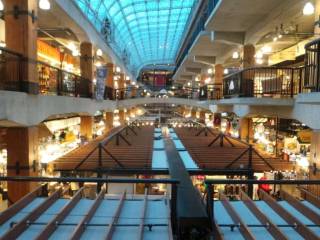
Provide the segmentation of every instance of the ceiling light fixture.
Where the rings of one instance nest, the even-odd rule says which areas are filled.
[[[263,52],[261,51],[257,51],[256,55],[255,53],[255,58],[260,59],[264,58],[263,57]]]
[[[207,70],[208,74],[212,74],[213,73],[213,69],[211,68],[210,68]]]
[[[256,63],[260,65],[263,64],[263,59],[258,59],[257,57],[256,62]]]
[[[237,52],[233,52],[232,58],[234,59],[238,59],[239,57],[239,53]]]
[[[264,54],[268,54],[272,52],[272,47],[270,46],[263,46],[261,49],[261,50]]]
[[[2,1],[3,0],[0,0],[0,11],[3,11],[4,9],[4,5]]]
[[[39,3],[39,8],[43,10],[49,10],[51,8],[51,4],[50,4],[49,0],[40,0]]]
[[[97,49],[96,54],[96,55],[100,57],[104,54],[103,53],[101,49]]]
[[[229,72],[230,71],[226,68],[225,70],[224,68],[224,74],[228,74]]]
[[[303,11],[303,15],[307,15],[306,16],[314,14],[315,9],[313,4],[311,2],[307,2],[304,6]]]

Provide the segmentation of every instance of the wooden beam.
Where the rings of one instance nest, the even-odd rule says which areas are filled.
[[[72,240],[80,239],[81,236],[85,230],[87,222],[88,224],[96,211],[100,205],[104,198],[104,196],[106,191],[107,190],[103,187],[99,194],[96,198],[94,202],[91,207],[83,218],[77,226],[72,234],[70,238]]]
[[[308,228],[301,222],[289,212],[277,203],[277,201],[264,191],[263,190],[259,190],[259,196],[261,196],[262,200],[266,202],[271,208],[289,224],[292,225],[296,225],[295,230],[302,236],[306,239],[311,240],[319,240],[319,239],[315,234],[315,233]]]
[[[28,223],[30,220],[31,224],[33,222],[40,217],[42,213],[46,211],[60,196],[62,192],[62,188],[60,188],[56,191],[42,203],[34,210],[25,217],[20,221],[4,235],[1,239],[5,240],[6,239],[10,240],[11,239],[17,239],[21,233],[22,233],[29,227]]]
[[[270,234],[275,238],[273,239],[284,240],[288,240],[288,239],[280,230],[267,216],[263,214],[253,201],[244,191],[240,190],[240,197],[241,199],[244,203],[262,224],[268,224],[269,226],[267,229]]]
[[[46,226],[36,238],[36,240],[40,240],[49,239],[49,238],[51,235],[58,227],[57,223],[61,223],[69,213],[75,206],[80,200],[82,196],[82,194],[84,187],[81,187],[77,192],[72,198],[63,208]]]
[[[319,215],[303,204],[297,199],[285,191],[284,190],[280,190],[280,195],[282,199],[286,201],[301,213],[316,224],[319,225],[320,225],[320,215]]]
[[[320,198],[315,195],[307,190],[303,188],[299,188],[299,190],[303,193],[304,197],[304,199],[311,203],[317,207],[320,208]]]
[[[24,197],[18,201],[9,208],[1,213],[0,216],[0,225],[2,225],[3,224],[13,216],[17,214],[19,211],[25,207],[30,203],[38,196],[41,194],[42,190],[42,189],[47,187],[47,184],[46,184],[39,187],[32,192],[28,194]]]
[[[147,206],[148,198],[147,193],[148,189],[146,187],[145,191],[143,203],[143,208],[141,214],[141,218],[138,232],[139,236],[138,234],[138,240],[143,240],[144,228],[145,218]]]
[[[221,192],[220,193],[220,199],[223,205],[229,214],[232,219],[234,223],[239,224],[239,229],[244,238],[248,240],[255,240],[255,238],[247,226],[242,220],[233,207],[230,203],[227,197]]]
[[[120,201],[115,213],[112,219],[107,231],[106,240],[111,240],[112,238],[113,233],[115,229],[115,225],[118,221],[121,211],[122,208],[124,204],[126,196],[126,191],[124,191],[120,199]]]

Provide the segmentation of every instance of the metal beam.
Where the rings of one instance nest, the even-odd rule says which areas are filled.
[[[97,209],[100,205],[104,197],[106,191],[107,190],[103,187],[99,194],[96,198],[94,202],[91,207],[83,218],[77,226],[72,234],[70,238],[72,240],[80,239],[81,236],[85,230],[87,222],[88,223],[89,223]]]
[[[242,45],[244,44],[245,36],[245,32],[230,32],[216,31],[212,31],[211,34],[210,38],[211,42],[216,42],[223,43],[229,45]]]
[[[61,187],[56,191],[49,197],[43,202],[34,210],[31,212],[25,217],[15,225],[4,235],[3,235],[1,239],[17,239],[21,233],[22,233],[29,227],[28,222],[33,222],[44,212],[56,201],[58,200],[61,195],[62,191]]]
[[[315,223],[315,224],[320,225],[320,215],[319,215],[303,204],[298,200],[294,197],[285,191],[284,190],[280,190],[280,195],[282,199],[286,201],[296,209],[308,218]]]
[[[272,221],[264,214],[260,210],[255,204],[253,201],[244,191],[240,190],[240,197],[241,199],[244,203],[262,224],[265,224],[269,226],[269,227],[266,228],[270,234],[275,238],[273,239],[282,240],[289,240]]]
[[[39,195],[44,190],[42,189],[47,187],[47,184],[46,184],[39,187],[32,192],[28,194],[18,201],[13,205],[9,208],[1,213],[0,216],[0,225],[4,224],[4,223],[26,206],[31,202]]]
[[[213,65],[214,65],[216,61],[216,57],[214,56],[194,56],[194,57],[193,61],[197,63],[200,63],[212,66]]]
[[[141,218],[138,232],[139,236],[138,235],[138,240],[143,240],[144,228],[145,218],[147,206],[148,199],[147,192],[148,194],[148,190],[146,187],[145,191],[143,203],[143,208],[141,214]]]
[[[186,67],[185,70],[185,72],[187,72],[195,74],[201,74],[201,68]]]
[[[289,212],[277,203],[275,199],[272,198],[272,197],[262,190],[259,190],[259,196],[261,196],[261,199],[267,203],[272,209],[288,223],[291,225],[296,225],[295,230],[302,236],[306,239],[311,240],[319,240],[319,239],[316,234],[304,225],[300,220],[295,217]]]
[[[193,76],[191,75],[182,75],[181,74],[180,79],[186,80],[190,80],[190,82],[193,78]]]
[[[73,182],[83,183],[87,182],[94,183],[143,183],[156,184],[160,183],[165,184],[179,184],[179,181],[175,179],[144,179],[122,178],[113,179],[109,178],[87,178],[65,177],[41,177],[17,176],[15,177],[0,177],[0,181],[5,181],[26,182],[62,182],[66,183]]]
[[[255,238],[247,226],[242,220],[238,214],[230,203],[227,197],[221,192],[220,193],[220,198],[223,205],[227,211],[234,222],[235,224],[239,224],[239,229],[244,238],[248,240],[255,240]]]
[[[82,192],[84,188],[85,187],[81,187],[69,202],[63,208],[46,226],[36,238],[36,240],[38,240],[49,239],[49,238],[52,234],[58,227],[58,223],[61,223],[69,213],[80,200],[82,196]]]
[[[106,236],[106,240],[112,240],[112,236],[114,232],[115,228],[115,223],[116,225],[119,219],[120,214],[125,201],[126,195],[126,191],[124,191],[121,197],[119,204],[108,228]]]

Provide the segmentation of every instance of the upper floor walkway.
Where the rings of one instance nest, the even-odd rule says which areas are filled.
[[[47,119],[70,115],[89,115],[93,116],[97,111],[103,111],[112,112],[116,109],[129,109],[133,107],[142,106],[152,104],[166,104],[169,106],[185,106],[197,109],[209,110],[213,112],[233,112],[240,117],[253,116],[277,116],[283,118],[296,119],[304,123],[314,129],[320,129],[320,93],[299,94],[296,98],[291,99],[263,98],[238,98],[215,100],[204,100],[188,99],[172,97],[145,97],[120,100],[110,100],[98,101],[87,98],[79,98],[63,96],[52,96],[32,95],[20,92],[6,91],[0,91],[0,125],[8,127],[11,126],[34,126]]]

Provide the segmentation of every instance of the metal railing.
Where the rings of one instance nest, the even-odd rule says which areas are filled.
[[[304,75],[304,68],[287,68],[265,67],[258,68],[253,68],[245,69],[239,72],[229,75],[224,78],[223,85],[223,94],[225,98],[236,96],[237,97],[251,97],[274,96],[276,95],[288,97],[292,97],[297,94],[302,92],[302,88],[301,81]]]
[[[35,92],[43,95],[57,95],[79,97],[90,97],[90,80],[66,71],[43,62],[32,59],[29,59],[20,54],[4,48],[0,48],[0,89],[3,90],[12,91],[29,92],[27,85],[31,83],[26,80],[33,71],[38,76],[34,79],[38,81],[31,84],[37,85]]]
[[[308,89],[312,92],[319,92],[320,90],[320,79],[319,81],[320,73],[320,39],[317,39],[305,45],[305,52],[306,50],[305,59],[305,74],[303,83],[303,87]]]

